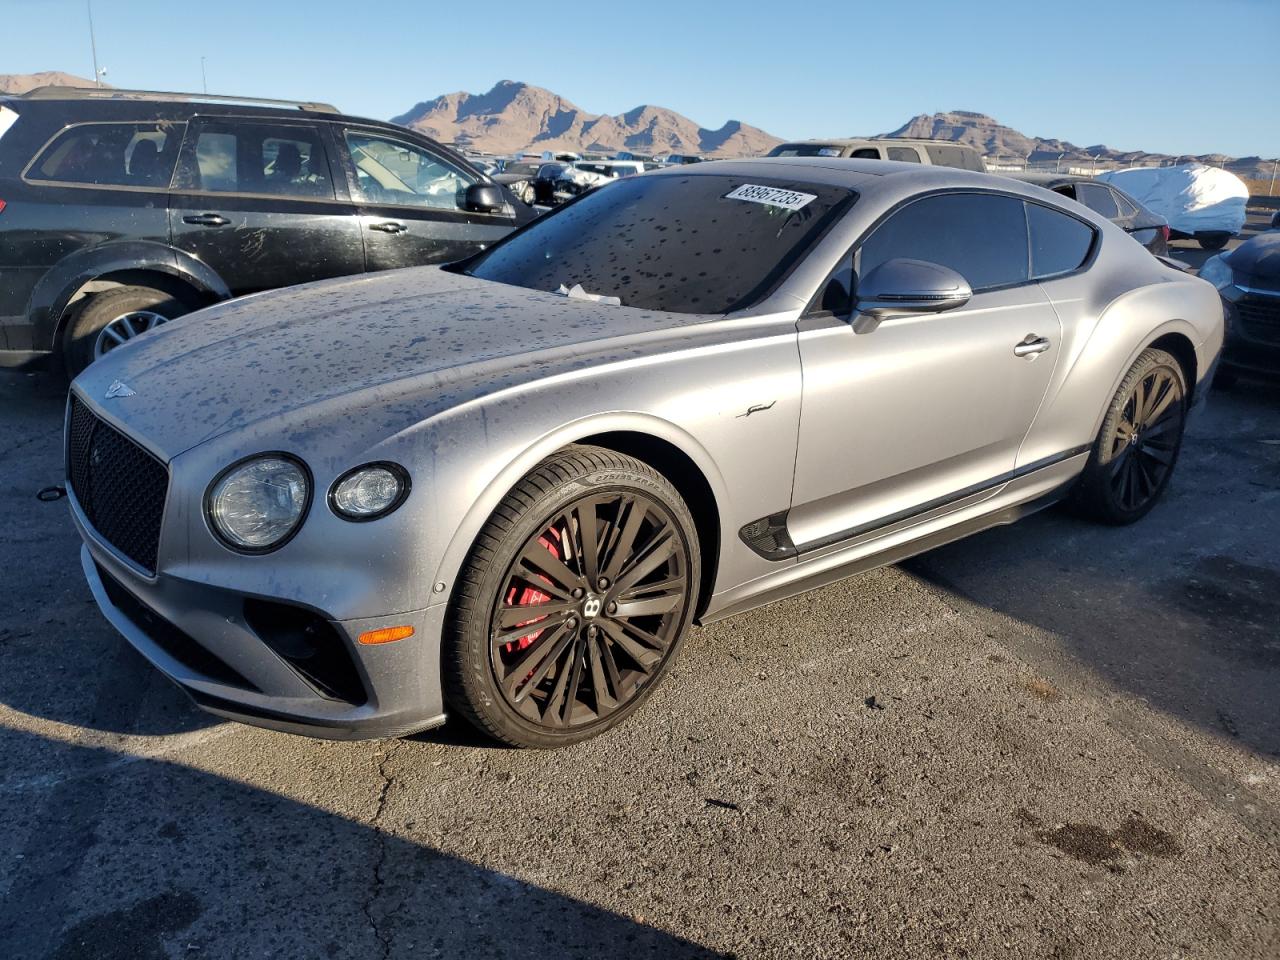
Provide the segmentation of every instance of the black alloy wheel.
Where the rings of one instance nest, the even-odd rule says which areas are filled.
[[[524,746],[555,746],[575,742],[614,726],[637,707],[667,669],[691,620],[699,580],[695,526],[683,501],[666,480],[639,461],[605,450],[576,446],[547,461],[522,481],[495,513],[470,562],[452,618],[455,658],[446,657],[446,687],[452,703],[484,730],[507,742]],[[501,549],[487,550],[490,537]]]
[[[1131,511],[1141,508],[1161,491],[1173,468],[1183,428],[1183,390],[1178,378],[1168,368],[1158,367],[1138,381],[1126,401],[1123,413],[1113,432],[1110,474],[1114,495],[1123,509]]]
[[[1109,409],[1077,493],[1077,500],[1099,519],[1122,525],[1140,518],[1153,507],[1169,483],[1180,450],[1187,410],[1185,376],[1177,360],[1165,351],[1149,349],[1140,356],[1123,381]]]

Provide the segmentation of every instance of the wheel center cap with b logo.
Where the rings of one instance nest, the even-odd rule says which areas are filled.
[[[588,594],[585,599],[582,606],[582,613],[584,618],[589,620],[595,618],[600,612],[602,608],[602,599],[598,596],[594,594]]]

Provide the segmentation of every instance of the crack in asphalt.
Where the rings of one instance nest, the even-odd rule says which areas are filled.
[[[373,868],[373,884],[369,895],[362,905],[362,911],[375,938],[381,946],[381,955],[385,960],[391,956],[391,936],[382,931],[373,913],[373,907],[381,894],[384,882],[382,872],[387,858],[387,836],[380,824],[395,777],[388,772],[388,765],[400,747],[403,741],[396,740],[386,748],[378,765],[378,772],[382,782],[369,825],[374,829],[378,845],[377,854]]]

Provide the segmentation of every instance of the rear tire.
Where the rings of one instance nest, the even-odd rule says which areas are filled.
[[[1149,348],[1139,356],[1121,383],[1109,407],[1088,462],[1072,495],[1076,506],[1089,517],[1119,526],[1134,522],[1149,513],[1166,489],[1177,461],[1187,410],[1186,376],[1176,358],[1163,350]]]
[[[1231,235],[1227,233],[1212,233],[1208,234],[1197,235],[1196,239],[1200,247],[1205,250],[1211,251],[1215,251],[1223,249],[1231,239]]]
[[[74,378],[103,353],[107,352],[116,341],[105,338],[104,331],[110,326],[133,314],[141,318],[134,328],[140,330],[157,324],[155,318],[161,318],[161,322],[174,319],[190,312],[192,308],[167,292],[144,286],[124,286],[88,296],[77,305],[68,321],[62,342],[63,362],[69,378]],[[103,347],[98,346],[101,338]]]
[[[579,742],[617,726],[644,702],[672,664],[693,616],[700,578],[697,530],[687,506],[670,482],[644,463],[606,449],[573,445],[544,460],[509,492],[484,526],[463,568],[450,605],[442,647],[442,672],[446,699],[456,711],[489,736],[513,746],[551,748]]]

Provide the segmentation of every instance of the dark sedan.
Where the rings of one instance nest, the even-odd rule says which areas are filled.
[[[1237,372],[1246,372],[1274,377],[1280,374],[1280,230],[1273,229],[1252,238],[1233,250],[1211,258],[1200,270],[1200,276],[1217,287],[1225,304],[1227,319],[1227,335],[1217,382],[1226,384],[1233,380]]]
[[[1146,208],[1127,194],[1111,185],[1094,181],[1087,177],[1053,173],[1026,172],[1011,174],[1013,178],[1036,185],[1076,200],[1119,226],[1156,256],[1167,257],[1170,229],[1166,218]]]

